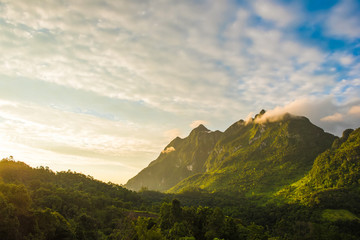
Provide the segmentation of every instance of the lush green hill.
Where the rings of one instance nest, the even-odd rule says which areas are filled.
[[[335,138],[333,135],[326,133],[320,128],[314,125],[306,118],[286,114],[275,119],[265,119],[264,110],[247,122],[241,120],[235,123],[224,132],[211,132],[202,125],[192,131],[188,137],[183,139],[179,138],[174,139],[164,150],[156,160],[152,162],[136,176],[128,181],[125,186],[136,191],[144,188],[161,191],[178,192],[197,189],[205,190],[210,192],[219,191],[241,192],[250,194],[276,192],[284,186],[300,179],[310,170],[316,156],[330,147]]]
[[[85,175],[69,171],[55,173],[45,167],[32,168],[21,162],[15,162],[11,158],[0,161],[0,239],[5,240],[97,239],[101,240],[180,239],[302,239],[359,239],[360,235],[360,160],[360,129],[345,131],[342,138],[337,138],[324,132],[309,122],[307,118],[288,115],[277,121],[264,121],[261,115],[249,122],[238,121],[223,133],[214,133],[220,135],[211,150],[206,153],[200,151],[190,154],[197,146],[204,146],[210,133],[203,125],[193,131],[187,139],[176,139],[165,148],[187,149],[186,154],[177,156],[207,156],[198,169],[199,173],[184,180],[180,184],[188,183],[185,187],[180,189],[181,193],[163,193],[150,191],[132,192],[118,185],[99,181]],[[177,150],[164,153],[163,162],[169,156]],[[317,156],[316,152],[329,145],[327,149]],[[222,176],[215,179],[207,178],[212,175]],[[283,189],[273,194],[279,188]]]
[[[318,205],[331,208],[346,208],[360,213],[360,208],[357,203],[360,202],[360,189],[359,185],[360,181],[360,128],[354,131],[350,129],[345,131],[342,137],[335,140],[331,148],[328,149],[317,157],[311,170],[306,176],[297,182],[279,191],[279,196],[285,197],[291,201],[299,201],[304,204],[309,205]]]
[[[165,191],[175,185],[182,180],[194,174],[203,172],[205,171],[204,164],[208,157],[214,146],[222,135],[220,131],[211,132],[201,124],[197,128],[193,129],[189,136],[183,139],[177,137],[169,144],[165,148],[156,160],[150,163],[148,167],[144,169],[138,174],[127,182],[126,187],[133,190],[139,190],[142,188],[147,188],[153,190]]]
[[[220,208],[213,208],[202,206],[198,204],[183,207],[179,201],[175,199],[169,200],[175,196],[161,194],[159,203],[150,202],[146,199],[141,199],[143,195],[128,190],[118,185],[102,182],[85,175],[69,171],[56,173],[45,167],[32,168],[22,162],[16,162],[11,158],[0,160],[0,240],[58,240],[62,239],[71,240],[147,240],[184,239],[191,240],[226,239],[233,240],[242,239],[269,238],[269,233],[261,226],[253,223],[247,226],[241,220],[226,216]],[[148,212],[149,208],[156,212]]]
[[[168,191],[173,192],[180,192],[189,189],[199,188],[211,192],[223,191],[230,192],[236,192],[248,194],[267,194],[276,192],[283,187],[300,179],[310,170],[317,155],[324,151],[330,147],[335,138],[333,135],[326,133],[320,128],[314,125],[306,118],[286,114],[277,120],[267,120],[262,118],[264,112],[262,112],[249,122],[241,121],[234,124],[225,131],[222,137],[217,143],[208,158],[205,164],[206,168],[206,172],[197,174],[185,179]]]
[[[255,194],[243,194],[235,193],[230,186],[225,192],[221,177],[212,183],[215,191],[209,192],[209,188],[200,189],[196,177],[199,175],[207,177],[205,172],[189,178],[180,183],[189,183],[188,187],[181,189],[181,193],[173,194],[183,202],[191,205],[198,204],[221,207],[226,214],[241,220],[246,227],[246,231],[253,230],[255,235],[243,237],[238,239],[267,239],[272,236],[277,239],[359,239],[360,235],[360,166],[360,129],[356,130],[346,130],[341,138],[330,137],[335,140],[331,145],[328,141],[329,148],[318,155],[315,159],[307,161],[306,168],[301,169],[299,164],[297,169],[305,175],[299,181],[291,182],[300,177],[295,173],[294,179],[290,173],[289,179],[282,182],[283,188],[278,192],[274,192],[280,185],[274,181],[282,180],[279,176],[269,175],[273,176],[263,183],[259,177],[253,189],[249,190]],[[267,136],[273,136],[280,128],[288,137],[279,135],[275,139],[281,143],[290,136],[299,135],[297,139],[298,143],[303,141],[301,150],[291,149],[301,156],[308,156],[311,147],[322,142],[321,138],[328,139],[321,129],[314,126],[308,132],[299,126],[309,129],[311,125],[306,118],[287,119],[282,120],[281,127],[273,128],[267,125],[274,133],[269,132]],[[249,139],[251,129],[256,129],[256,120],[253,125],[240,121],[231,127],[231,131],[224,131],[225,137],[221,139],[217,145],[229,146],[230,142],[235,142],[237,137],[242,136],[245,144]],[[275,168],[271,170],[272,165],[264,165],[268,169],[284,176],[293,171],[287,164],[288,171],[279,171]],[[149,199],[155,200],[162,194],[158,193],[143,192],[142,195]],[[223,162],[214,167],[215,171],[227,166],[224,157]],[[294,159],[294,165],[307,159],[299,157]],[[261,159],[253,159],[249,156],[250,165],[254,161],[261,161],[265,164]],[[246,178],[255,181],[257,175],[251,175]],[[263,131],[259,139],[266,138],[266,131]],[[234,179],[238,181],[239,177],[233,174]],[[239,186],[247,184],[240,181]],[[216,184],[218,184],[220,191],[216,190]],[[277,122],[269,122],[265,124],[273,124]],[[212,153],[208,160],[212,160]],[[253,227],[251,223],[257,224]],[[169,193],[164,196],[171,196]]]
[[[128,190],[118,185],[109,183],[107,184],[84,175],[68,171],[55,173],[48,169],[42,167],[35,169],[21,162],[16,162],[11,159],[3,159],[0,163],[0,240],[14,240],[31,239],[36,240],[63,239],[104,239],[103,236],[115,234],[114,230],[118,222],[123,222],[131,212],[141,207],[142,202],[140,196],[134,192]]]
[[[147,210],[152,207],[153,203],[147,204],[138,194],[111,183],[106,184],[91,177],[69,171],[54,173],[50,169],[41,167],[34,169],[21,162],[15,162],[12,158],[0,160],[0,240],[7,240],[143,240],[186,239],[190,240],[225,239],[234,240],[246,238],[253,238],[257,236],[268,237],[262,226],[252,224],[248,227],[243,225],[240,220],[225,216],[220,208],[212,208],[195,205],[190,207],[182,207],[178,200],[162,200],[155,213],[140,210]]]

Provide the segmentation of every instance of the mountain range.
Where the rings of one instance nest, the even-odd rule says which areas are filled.
[[[0,239],[7,240],[40,239],[160,239],[184,239],[195,240],[224,239],[228,240],[251,239],[360,239],[360,129],[346,129],[341,138],[325,132],[304,117],[287,114],[272,117],[262,111],[253,118],[236,122],[223,132],[211,131],[202,125],[192,130],[188,137],[182,139],[178,137],[169,143],[155,160],[127,183],[125,187],[141,191],[135,192],[113,183],[105,183],[83,174],[70,171],[54,172],[47,167],[33,168],[10,157],[0,160]]]
[[[151,162],[148,166],[127,182],[126,187],[133,190],[147,189],[171,193],[180,193],[190,191],[203,191],[211,193],[218,192],[231,192],[241,194],[245,196],[258,195],[278,194],[289,186],[311,176],[320,171],[318,166],[319,160],[324,154],[337,150],[336,146],[346,142],[343,137],[339,138],[314,125],[305,117],[292,115],[288,113],[274,117],[268,117],[263,109],[258,115],[246,121],[240,119],[223,132],[217,131],[211,131],[202,125],[192,130],[188,137],[182,138],[177,137],[166,146],[157,159]],[[352,130],[348,130],[343,133],[348,136]]]

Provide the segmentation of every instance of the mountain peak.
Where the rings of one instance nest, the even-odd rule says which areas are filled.
[[[210,131],[210,130],[206,128],[203,124],[200,124],[200,125],[192,130],[191,133],[196,132]]]
[[[259,118],[261,118],[266,112],[267,111],[263,109],[259,112],[260,113],[255,115],[254,119]]]
[[[267,189],[270,185],[279,188],[286,184],[287,179],[296,179],[305,174],[311,167],[316,156],[332,145],[335,136],[327,134],[321,129],[312,124],[304,117],[293,116],[289,114],[273,115],[262,110],[258,114],[257,119],[252,119],[252,123],[241,120],[231,125],[224,133],[217,131],[210,131],[201,123],[185,138],[176,138],[164,148],[164,152],[155,160],[127,183],[126,187],[137,190],[144,186],[152,190],[177,192],[188,187],[198,187],[211,191],[216,190],[223,191],[238,191],[247,192],[256,189]],[[274,183],[261,183],[262,176],[275,179]],[[289,168],[278,174],[279,166],[289,166]],[[262,174],[249,174],[248,169],[255,169]],[[242,186],[241,190],[232,186]]]
[[[210,132],[204,125],[200,124],[191,131],[190,135],[182,139],[178,137],[171,141],[171,143],[167,145],[157,159],[151,162],[148,167],[144,169],[138,174],[127,182],[126,186],[131,189],[138,190],[145,186],[152,190],[164,191],[169,189],[184,179],[193,175],[201,173],[205,171],[205,167],[204,165],[208,157],[216,144],[222,136],[222,132],[218,131]]]

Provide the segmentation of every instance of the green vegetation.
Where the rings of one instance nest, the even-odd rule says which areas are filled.
[[[137,175],[133,178],[129,180],[125,186],[130,189],[139,191],[142,188],[147,188],[153,190],[163,191],[168,189],[176,184],[183,179],[197,173],[204,172],[204,164],[214,146],[222,134],[220,131],[212,132],[202,125],[200,125],[193,130],[187,138],[182,139],[178,137],[166,146],[164,150],[157,159],[150,163],[148,167],[144,169]]]
[[[240,239],[265,233],[262,227],[252,224],[248,227],[244,226],[240,220],[226,216],[220,208],[193,206],[182,207],[179,201],[175,199],[166,201],[161,193],[156,195],[159,202],[155,201],[151,202],[145,195],[136,193],[111,183],[104,183],[96,180],[89,176],[69,171],[54,173],[50,169],[41,167],[34,169],[21,162],[16,162],[11,158],[0,160],[0,239],[4,240],[41,239],[47,240],[56,239],[107,239],[111,240],[124,239],[144,240],[156,239]],[[155,209],[154,213],[149,211]]]
[[[360,199],[360,139],[360,129],[354,130],[346,130],[341,138],[335,140],[331,148],[319,155],[315,160],[312,168],[306,176],[295,183],[282,189],[277,195],[285,197],[290,201],[298,201],[306,205],[323,206],[329,208],[340,208],[344,207],[356,212],[360,212],[360,207],[357,203]]]
[[[138,193],[132,192],[114,184],[100,182],[88,176],[68,171],[55,173],[48,169],[42,167],[34,169],[21,162],[16,162],[11,159],[3,159],[0,164],[0,239],[112,239],[215,239],[300,239],[331,239],[357,239],[360,235],[360,222],[357,216],[359,212],[352,212],[350,208],[322,210],[321,206],[309,206],[293,203],[288,204],[280,201],[274,203],[258,204],[261,197],[255,195],[249,197],[231,193],[209,193],[199,189],[189,189],[180,194],[167,194],[145,190]],[[341,200],[347,201],[348,195]]]
[[[263,112],[250,122],[239,121],[227,129],[224,133],[210,132],[203,126],[194,129],[186,139],[176,138],[166,147],[157,160],[153,162],[126,185],[141,189],[137,193],[115,184],[102,182],[85,175],[69,171],[55,173],[47,168],[41,167],[34,169],[24,163],[15,161],[11,158],[0,160],[0,240],[61,239],[95,239],[108,240],[127,239],[133,240],[162,239],[202,240],[215,239],[360,239],[360,130],[346,130],[341,138],[336,138],[310,123],[306,118],[286,115],[279,121],[258,121]],[[150,179],[154,177],[149,185],[143,187],[142,182]],[[152,191],[153,187],[161,191],[172,188],[166,192]]]
[[[347,210],[341,209],[327,209],[322,212],[322,218],[325,220],[333,222],[342,221],[360,221],[360,219],[355,215]]]
[[[271,195],[286,186],[302,178],[310,170],[317,155],[329,148],[335,139],[333,135],[326,133],[320,128],[314,125],[306,118],[285,114],[281,120],[273,121],[260,119],[266,111],[262,111],[253,119],[247,122],[241,120],[235,123],[224,132],[211,132],[202,125],[192,131],[186,139],[175,138],[164,150],[174,148],[171,152],[161,153],[159,157],[128,182],[125,186],[131,189],[139,190],[143,187],[152,190],[173,192],[178,193],[190,188],[197,188],[212,192],[235,192],[243,194]]]
[[[134,209],[140,208],[142,201],[138,194],[114,184],[101,182],[85,175],[72,172],[60,172],[56,174],[47,168],[42,167],[34,169],[21,162],[16,162],[11,159],[3,159],[0,163],[0,239],[96,239],[100,239],[105,235],[111,235],[115,226]]]
[[[335,137],[326,133],[321,129],[310,123],[309,120],[303,117],[296,117],[289,115],[285,115],[281,121],[269,122],[258,122],[256,118],[250,122],[239,121],[226,130],[223,136],[217,143],[205,163],[207,171],[199,176],[199,174],[185,179],[169,190],[169,192],[180,192],[184,189],[191,187],[197,187],[210,192],[221,191],[242,193],[248,195],[271,195],[279,190],[283,187],[292,183],[300,179],[310,170],[317,155],[330,147]]]

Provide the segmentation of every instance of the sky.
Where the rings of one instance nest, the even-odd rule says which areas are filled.
[[[211,130],[224,130],[236,121],[250,117],[264,109],[273,114],[291,113],[305,116],[328,132],[341,136],[343,129],[360,127],[360,0],[291,1],[271,0],[227,1],[199,0],[194,1],[138,0],[0,0],[0,158],[11,156],[34,167],[46,166],[55,171],[74,170],[107,182],[123,184],[154,160],[175,136],[186,137],[192,129],[201,123]]]

